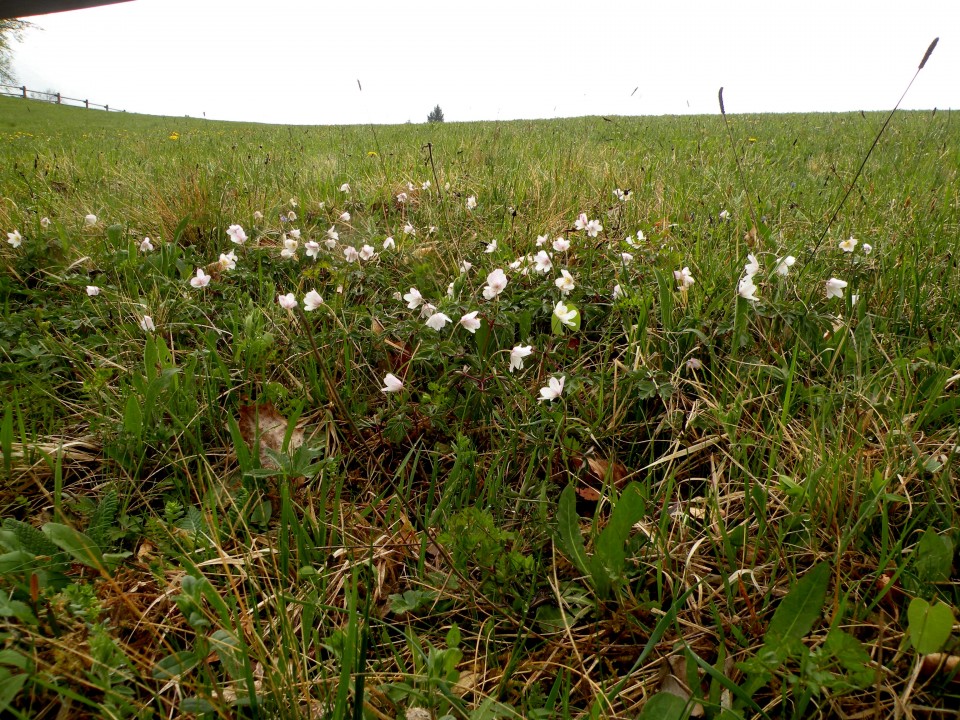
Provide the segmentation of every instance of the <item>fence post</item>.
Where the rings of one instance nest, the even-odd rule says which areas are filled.
[[[57,94],[57,104],[61,104],[61,94],[59,91]]]
[[[109,112],[109,105],[105,105],[105,111]]]
[[[21,87],[23,99],[27,99],[27,89],[25,85]]]
[[[88,99],[84,101],[86,109],[89,109],[89,101]]]

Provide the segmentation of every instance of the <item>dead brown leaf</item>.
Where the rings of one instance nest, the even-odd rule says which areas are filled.
[[[277,464],[265,450],[268,449],[277,453],[281,452],[289,421],[278,412],[271,402],[258,405],[240,406],[238,423],[242,439],[252,451],[259,437],[260,464],[267,468],[277,469]],[[288,453],[301,446],[304,441],[304,431],[300,428],[294,428],[288,444]]]

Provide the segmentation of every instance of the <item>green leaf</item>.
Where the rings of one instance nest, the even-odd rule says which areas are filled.
[[[140,438],[142,434],[143,418],[139,400],[135,395],[131,394],[128,398],[126,404],[123,419],[123,427],[124,431],[135,438]]]
[[[562,492],[559,500],[557,517],[559,534],[558,541],[563,551],[579,570],[585,574],[590,574],[590,567],[579,525],[579,517],[576,511],[575,491],[573,485],[568,485]]]
[[[820,618],[830,577],[831,569],[827,563],[819,563],[801,578],[781,602],[774,613],[764,637],[764,645],[771,649],[777,650],[778,654],[802,640],[811,630],[815,622]]]
[[[947,581],[950,577],[952,571],[954,550],[953,543],[949,537],[941,536],[931,528],[927,528],[920,540],[914,552],[915,570],[920,579],[926,582],[931,583]]]
[[[834,628],[829,631],[823,648],[836,658],[840,665],[848,674],[850,682],[858,687],[865,688],[871,686],[876,679],[874,670],[869,667],[871,659],[869,654],[860,641],[851,635],[841,630]]]
[[[954,615],[951,607],[939,601],[932,605],[921,598],[914,598],[908,607],[907,613],[909,638],[912,645],[922,656],[939,651],[949,639],[954,621]]]
[[[124,227],[118,224],[107,226],[106,232],[108,240],[113,246],[119,246],[121,240],[123,235]]]
[[[191,670],[198,665],[199,659],[194,651],[190,650],[185,650],[173,653],[163,658],[155,664],[152,672],[152,676],[155,680],[164,681],[173,680]]]
[[[434,602],[438,595],[437,591],[429,590],[408,590],[401,594],[391,594],[388,599],[390,604],[390,611],[395,614],[401,615],[410,612],[415,612],[426,605]]]
[[[57,523],[46,523],[42,528],[42,532],[56,545],[70,555],[75,561],[97,570],[108,570],[108,565],[103,556],[100,549],[92,539],[83,533],[69,526]]]
[[[217,652],[221,665],[233,681],[241,681],[245,676],[245,669],[243,659],[243,650],[239,641],[236,636],[226,630],[220,629],[212,633],[209,637],[210,649]]]
[[[14,675],[10,674],[8,670],[2,669],[0,672],[0,712],[7,710],[20,692],[29,676],[26,672]]]
[[[664,692],[659,692],[648,700],[637,717],[637,720],[686,720],[689,716],[688,702],[679,696]]]
[[[632,531],[633,525],[642,518],[645,511],[645,504],[638,484],[632,481],[623,491],[614,509],[606,526],[597,539],[595,544],[596,552],[590,560],[590,569],[599,594],[603,596],[609,593],[611,583],[618,583],[622,580],[625,561],[625,543]]]

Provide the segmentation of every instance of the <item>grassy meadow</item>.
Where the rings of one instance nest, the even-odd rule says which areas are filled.
[[[335,127],[285,127],[97,112],[0,97],[0,264],[0,638],[0,711],[13,718],[214,718],[797,718],[940,717],[960,704],[956,547],[960,537],[960,192],[960,130],[949,112],[898,113],[829,232],[823,232],[884,119],[880,114],[729,116],[735,151],[720,116]]]

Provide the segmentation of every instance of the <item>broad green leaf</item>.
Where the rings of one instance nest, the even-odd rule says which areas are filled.
[[[401,615],[410,612],[414,612],[427,605],[435,601],[438,595],[437,591],[429,590],[408,590],[401,594],[391,594],[388,599],[392,613]]]
[[[599,536],[596,543],[596,554],[605,567],[612,572],[619,574],[622,570],[625,559],[624,545],[630,534],[634,524],[642,518],[645,510],[645,504],[638,484],[632,481],[623,491],[612,513],[606,526]]]
[[[194,651],[190,650],[185,650],[176,652],[163,658],[155,664],[152,672],[152,676],[155,680],[164,681],[173,680],[194,668],[199,663],[199,659]]]
[[[94,569],[101,570],[108,570],[108,565],[103,556],[100,549],[94,541],[83,533],[69,526],[57,523],[46,523],[40,530],[56,545],[70,555],[74,560]]]
[[[686,720],[689,716],[688,701],[670,693],[660,691],[648,700],[637,717],[637,720]]]
[[[128,398],[126,404],[123,419],[123,427],[124,431],[135,438],[141,437],[143,424],[143,418],[139,400],[136,396],[131,394]]]
[[[869,667],[870,661],[870,655],[859,640],[844,631],[834,628],[829,631],[823,648],[836,658],[840,665],[847,673],[851,682],[858,687],[864,688],[873,684],[876,678],[876,672]]]
[[[210,649],[217,652],[221,665],[230,677],[235,681],[242,680],[245,676],[245,671],[243,659],[243,650],[239,641],[236,636],[226,630],[220,629],[212,633],[209,637]]]
[[[830,566],[826,563],[819,563],[800,579],[781,602],[774,613],[764,637],[764,645],[781,652],[784,646],[788,647],[801,640],[811,631],[815,622],[820,618],[830,577]]]
[[[930,583],[948,581],[952,570],[954,549],[953,544],[949,537],[941,536],[931,528],[927,528],[920,540],[914,552],[914,560],[916,572],[920,579]]]
[[[585,574],[590,574],[590,567],[579,525],[579,517],[576,511],[575,491],[573,485],[568,485],[561,493],[558,505],[558,540],[563,551],[579,570]]]
[[[954,621],[954,615],[951,607],[941,602],[937,602],[933,605],[921,598],[914,598],[908,607],[907,613],[909,638],[912,645],[921,656],[940,651],[949,638]]]
[[[123,236],[124,226],[117,224],[107,226],[106,232],[108,240],[112,245],[119,246]]]
[[[0,712],[7,710],[23,687],[29,676],[29,673],[11,674],[6,669],[0,669]]]

